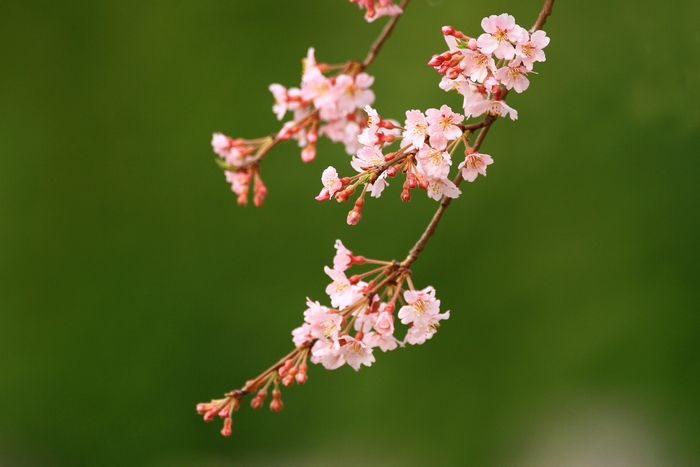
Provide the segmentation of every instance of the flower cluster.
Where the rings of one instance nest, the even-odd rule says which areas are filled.
[[[529,87],[528,73],[532,72],[534,63],[545,61],[544,48],[548,45],[550,40],[542,29],[531,34],[527,30],[516,24],[513,16],[505,14],[493,15],[483,19],[481,25],[485,32],[477,38],[469,37],[449,26],[442,28],[449,51],[433,56],[429,62],[443,77],[439,87],[447,91],[455,90],[464,97],[463,107],[466,117],[474,117],[485,114],[497,117],[508,115],[512,120],[517,120],[517,111],[504,102],[505,90],[513,89],[520,94]]]
[[[403,13],[403,11],[399,6],[392,3],[392,0],[350,0],[351,3],[356,3],[360,9],[366,9],[365,17],[366,21],[371,22],[382,16],[394,16]]]
[[[326,369],[335,369],[346,363],[357,371],[361,365],[370,366],[375,360],[373,349],[378,347],[385,352],[407,344],[421,344],[435,333],[440,321],[449,318],[449,312],[440,314],[440,301],[435,298],[435,290],[431,287],[418,291],[413,289],[407,271],[402,271],[395,277],[390,276],[396,267],[392,262],[369,260],[361,256],[354,256],[338,239],[335,245],[336,251],[333,268],[326,267],[325,272],[333,281],[326,287],[333,309],[308,299],[303,324],[292,332],[294,344],[298,347],[308,342],[313,342],[311,349],[311,363],[321,363]],[[399,340],[395,337],[394,314],[397,299],[406,304],[399,309],[398,316],[402,323],[410,326],[404,340]],[[352,265],[361,265],[366,263],[379,264],[379,268],[361,275],[346,276],[346,270]],[[409,283],[409,290],[404,291],[402,301],[400,294],[405,280]],[[383,288],[377,286],[384,277],[392,277]],[[373,275],[379,276],[368,282],[361,280]]]
[[[458,166],[464,179],[473,182],[478,174],[486,175],[486,166],[493,162],[491,156],[471,150],[463,123],[464,116],[453,112],[449,106],[443,105],[440,109],[430,108],[424,113],[418,110],[407,110],[404,126],[400,127],[392,121],[384,121],[370,105],[364,108],[369,116],[367,126],[357,139],[362,145],[351,161],[351,166],[359,173],[355,176],[340,178],[336,169],[330,165],[322,174],[321,181],[323,186],[316,200],[323,201],[333,198],[343,203],[362,186],[361,192],[348,216],[347,222],[352,225],[360,221],[366,193],[375,198],[380,197],[388,183],[387,179],[401,173],[406,175],[400,199],[408,202],[411,198],[411,190],[417,187],[427,191],[429,197],[438,201],[444,197],[455,198],[462,193],[449,177],[452,160],[452,155],[459,143],[464,142],[466,147],[465,158]],[[400,148],[396,151],[383,154],[383,148],[397,139],[401,140]]]
[[[522,92],[530,85],[527,77],[535,62],[546,60],[542,49],[550,42],[545,32],[540,30],[532,34],[516,24],[512,16],[503,14],[484,18],[481,23],[485,33],[476,38],[471,38],[449,26],[442,27],[442,31],[450,50],[442,54],[433,56],[429,63],[443,75],[440,87],[445,90],[455,89],[464,96],[464,115],[456,113],[446,105],[425,111],[408,110],[403,128],[392,121],[385,121],[368,105],[365,109],[368,115],[367,124],[358,137],[360,146],[352,159],[351,166],[359,173],[355,176],[340,178],[335,167],[330,166],[321,175],[323,187],[316,199],[322,201],[333,198],[342,203],[361,188],[360,193],[347,217],[348,224],[354,225],[361,219],[366,193],[377,199],[388,184],[387,179],[401,172],[407,176],[400,196],[403,201],[411,200],[410,190],[417,187],[426,190],[429,197],[439,202],[443,197],[456,198],[462,193],[449,176],[454,152],[460,143],[465,143],[464,158],[458,165],[462,179],[473,182],[479,174],[486,177],[486,168],[494,161],[490,155],[480,153],[469,144],[468,134],[487,125],[487,120],[467,125],[462,122],[466,119],[486,114],[491,119],[507,115],[514,121],[517,117],[517,111],[505,103],[504,99],[509,89]],[[397,139],[401,140],[400,149],[384,154],[383,148]]]
[[[276,83],[269,86],[275,101],[272,109],[278,120],[282,120],[288,111],[293,113],[293,119],[285,123],[275,136],[252,140],[234,139],[219,133],[214,134],[212,140],[213,151],[221,158],[220,164],[224,171],[233,191],[237,194],[239,204],[246,204],[251,180],[254,184],[254,199],[256,206],[260,205],[267,192],[259,176],[259,161],[273,145],[280,141],[295,139],[302,149],[301,157],[304,162],[310,162],[316,157],[316,144],[319,136],[325,136],[334,142],[343,143],[348,154],[354,154],[360,146],[357,138],[364,128],[366,118],[362,109],[375,101],[375,95],[370,88],[375,78],[362,71],[362,63],[354,61],[335,66],[317,62],[314,55],[314,49],[310,48],[304,61],[301,88],[288,88]],[[330,71],[340,69],[338,73],[331,76],[325,75]]]

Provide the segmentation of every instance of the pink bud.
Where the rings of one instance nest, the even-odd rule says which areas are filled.
[[[219,417],[224,418],[228,418],[230,414],[228,406],[219,412]]]
[[[205,413],[203,419],[206,422],[212,421],[216,416],[218,412],[219,411],[215,408]]]
[[[224,421],[224,426],[222,430],[221,429],[221,434],[226,437],[230,436],[232,432],[232,419],[227,417]]]
[[[212,404],[208,403],[201,403],[197,404],[196,409],[199,414],[204,414],[210,410],[212,409]]]
[[[419,185],[418,185],[420,189],[425,190],[430,186],[430,184],[429,180],[425,179],[422,179],[419,183]]]
[[[316,155],[316,151],[315,144],[314,144],[310,142],[302,151],[301,154],[302,161],[305,163],[309,163],[313,161],[315,159]]]
[[[307,381],[308,377],[307,378],[307,373],[305,372],[300,371],[296,376],[296,380],[298,384],[303,384]]]
[[[270,409],[274,412],[278,412],[282,410],[283,406],[283,404],[281,400],[281,393],[278,389],[274,389],[272,393],[273,399],[273,400],[270,404]]]
[[[353,210],[352,210],[348,213],[347,220],[348,225],[357,225],[362,217],[361,212],[358,208],[353,208]]]
[[[478,40],[474,38],[470,38],[468,42],[468,46],[470,50],[475,51],[478,49],[477,41]]]
[[[411,197],[410,191],[405,189],[405,190],[402,191],[401,195],[401,199],[403,202],[407,202],[410,201]]]

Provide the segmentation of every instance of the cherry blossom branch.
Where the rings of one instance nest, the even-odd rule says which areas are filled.
[[[400,265],[407,268],[418,259],[418,255],[422,252],[429,239],[434,233],[445,211],[450,204],[453,198],[444,197],[433,217],[425,230],[406,258]],[[554,0],[545,0],[545,3],[535,23],[530,30],[531,33],[541,30],[547,19],[552,13],[552,9]],[[483,126],[472,148],[474,151],[478,151],[486,136],[490,127],[496,118],[488,115],[483,121],[478,123],[483,125]],[[457,187],[463,179],[460,171],[453,182]],[[503,93],[502,100],[505,100],[508,90]]]
[[[541,29],[552,10],[554,0],[546,1],[529,35],[509,14],[493,15],[481,21],[485,32],[478,39],[471,38],[449,26],[441,28],[450,51],[433,57],[429,63],[443,76],[440,87],[445,90],[456,90],[464,96],[464,108],[467,118],[486,115],[482,121],[465,125],[461,123],[464,118],[445,105],[438,109],[408,111],[405,127],[383,120],[369,104],[363,107],[368,116],[366,125],[357,138],[361,146],[351,164],[360,174],[340,179],[332,166],[322,176],[323,189],[316,199],[345,201],[361,187],[360,194],[348,216],[348,225],[359,222],[366,193],[378,198],[388,178],[400,172],[406,174],[401,200],[410,201],[409,190],[419,187],[441,203],[422,235],[402,262],[373,260],[354,255],[337,240],[333,269],[326,267],[325,272],[334,281],[326,287],[333,309],[308,299],[303,324],[292,332],[295,349],[242,387],[208,403],[198,404],[197,410],[207,422],[218,416],[224,419],[223,436],[231,435],[232,413],[238,409],[245,394],[258,391],[251,403],[253,409],[261,409],[269,387],[274,386],[270,410],[277,412],[283,408],[280,385],[303,384],[307,379],[307,360],[331,370],[347,364],[357,371],[361,365],[370,366],[375,362],[372,350],[378,346],[383,352],[407,345],[421,344],[434,335],[442,320],[449,318],[450,312],[440,313],[440,303],[432,286],[416,291],[410,277],[410,269],[431,238],[451,201],[462,192],[456,187],[464,180],[471,182],[493,162],[491,156],[478,152],[494,122],[503,115],[517,120],[517,111],[504,103],[510,89],[520,93],[530,85],[526,77],[534,63],[545,60],[543,49],[550,41]],[[235,140],[215,134],[212,144],[216,150],[236,149],[250,164],[240,176],[248,179],[232,183],[248,184],[253,180],[257,199],[267,193],[259,177],[258,163],[278,142],[293,137],[314,144],[321,120],[334,126],[324,94],[284,92],[283,100],[278,99],[282,85],[272,85],[271,90],[278,100],[273,111],[284,114],[289,104],[303,106],[302,111],[276,135],[255,140]],[[390,12],[394,16],[373,44],[364,62],[347,62],[338,75],[328,78],[323,75],[330,66],[316,63],[310,48],[305,64],[313,70],[302,78],[302,85],[312,83],[315,90],[336,86],[342,81],[346,94],[359,95],[372,78],[360,72],[372,63],[410,0],[403,0],[399,8],[388,0],[378,0],[380,7],[375,8],[375,0],[349,0],[367,9],[366,19]],[[338,93],[330,110],[351,106],[342,124],[359,126],[360,98],[350,103]],[[454,153],[460,143],[465,144],[465,159],[453,181],[447,178]],[[401,306],[396,317],[409,328],[403,341],[394,337],[394,314],[398,302]],[[381,267],[347,277],[345,272],[352,265],[377,264]],[[399,138],[403,140],[400,149],[385,156],[381,149]],[[477,131],[478,135],[470,147],[468,136]]]
[[[374,60],[385,42],[389,37],[402,14],[393,16],[389,22],[385,26],[380,35],[371,46],[368,54],[362,64],[362,70],[366,69]],[[399,7],[404,11],[410,0],[403,0]]]

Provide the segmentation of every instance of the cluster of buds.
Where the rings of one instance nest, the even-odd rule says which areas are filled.
[[[366,9],[365,18],[366,22],[371,22],[382,16],[395,16],[404,12],[398,5],[393,4],[392,0],[350,0],[351,3],[356,3],[360,9]]]
[[[254,204],[258,207],[262,205],[264,199],[267,194],[267,190],[259,175],[259,166],[256,162],[255,154],[271,144],[271,138],[262,138],[254,140],[234,139],[219,133],[214,133],[211,142],[214,152],[220,157],[217,161],[225,172],[226,179],[231,185],[231,189],[238,197],[238,205],[246,205],[248,201],[249,189],[251,182],[253,183],[253,192]]]
[[[438,55],[434,55],[428,64],[432,66],[443,76],[440,86],[444,91],[455,90],[464,97],[463,108],[467,118],[485,114],[497,117],[508,115],[512,120],[517,119],[517,111],[504,102],[506,91],[512,89],[519,93],[527,89],[529,85],[527,74],[532,72],[534,63],[545,61],[544,48],[548,45],[550,40],[544,31],[539,30],[531,34],[525,29],[517,25],[513,16],[505,14],[493,15],[482,20],[481,25],[485,32],[477,38],[469,37],[449,26],[441,28],[450,51]]]

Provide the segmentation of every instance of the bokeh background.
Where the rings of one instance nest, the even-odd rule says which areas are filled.
[[[213,131],[252,138],[275,132],[270,82],[296,87],[307,46],[316,46],[318,60],[334,63],[363,57],[386,20],[366,25],[359,10],[347,1],[20,1],[0,2],[0,466],[113,466],[184,467],[357,465],[408,466],[700,466],[700,397],[699,92],[699,2],[558,1],[545,29],[553,39],[527,93],[508,96],[521,119],[498,121],[482,149],[496,159],[487,176],[464,188],[413,270],[416,286],[433,285],[452,316],[429,343],[378,356],[376,364],[357,373],[347,367],[331,372],[312,366],[307,386],[285,389],[282,413],[254,412],[244,405],[234,418],[234,437],[222,439],[219,422],[204,425],[193,407],[240,385],[292,348],[290,330],[300,324],[306,295],[322,301],[336,237],[356,253],[382,259],[404,258],[437,206],[423,195],[406,204],[399,202],[400,182],[395,181],[380,200],[370,200],[358,227],[344,224],[348,205],[314,202],[322,169],[348,161],[341,147],[322,143],[317,161],[304,166],[293,143],[278,147],[262,167],[270,194],[263,208],[238,207],[208,145]],[[528,28],[541,8],[541,1],[414,0],[370,71],[375,77],[376,107],[383,116],[401,119],[406,109],[460,105],[458,96],[441,92],[437,73],[425,65],[432,54],[446,50],[439,28],[446,24],[476,35],[482,17],[507,11]]]

